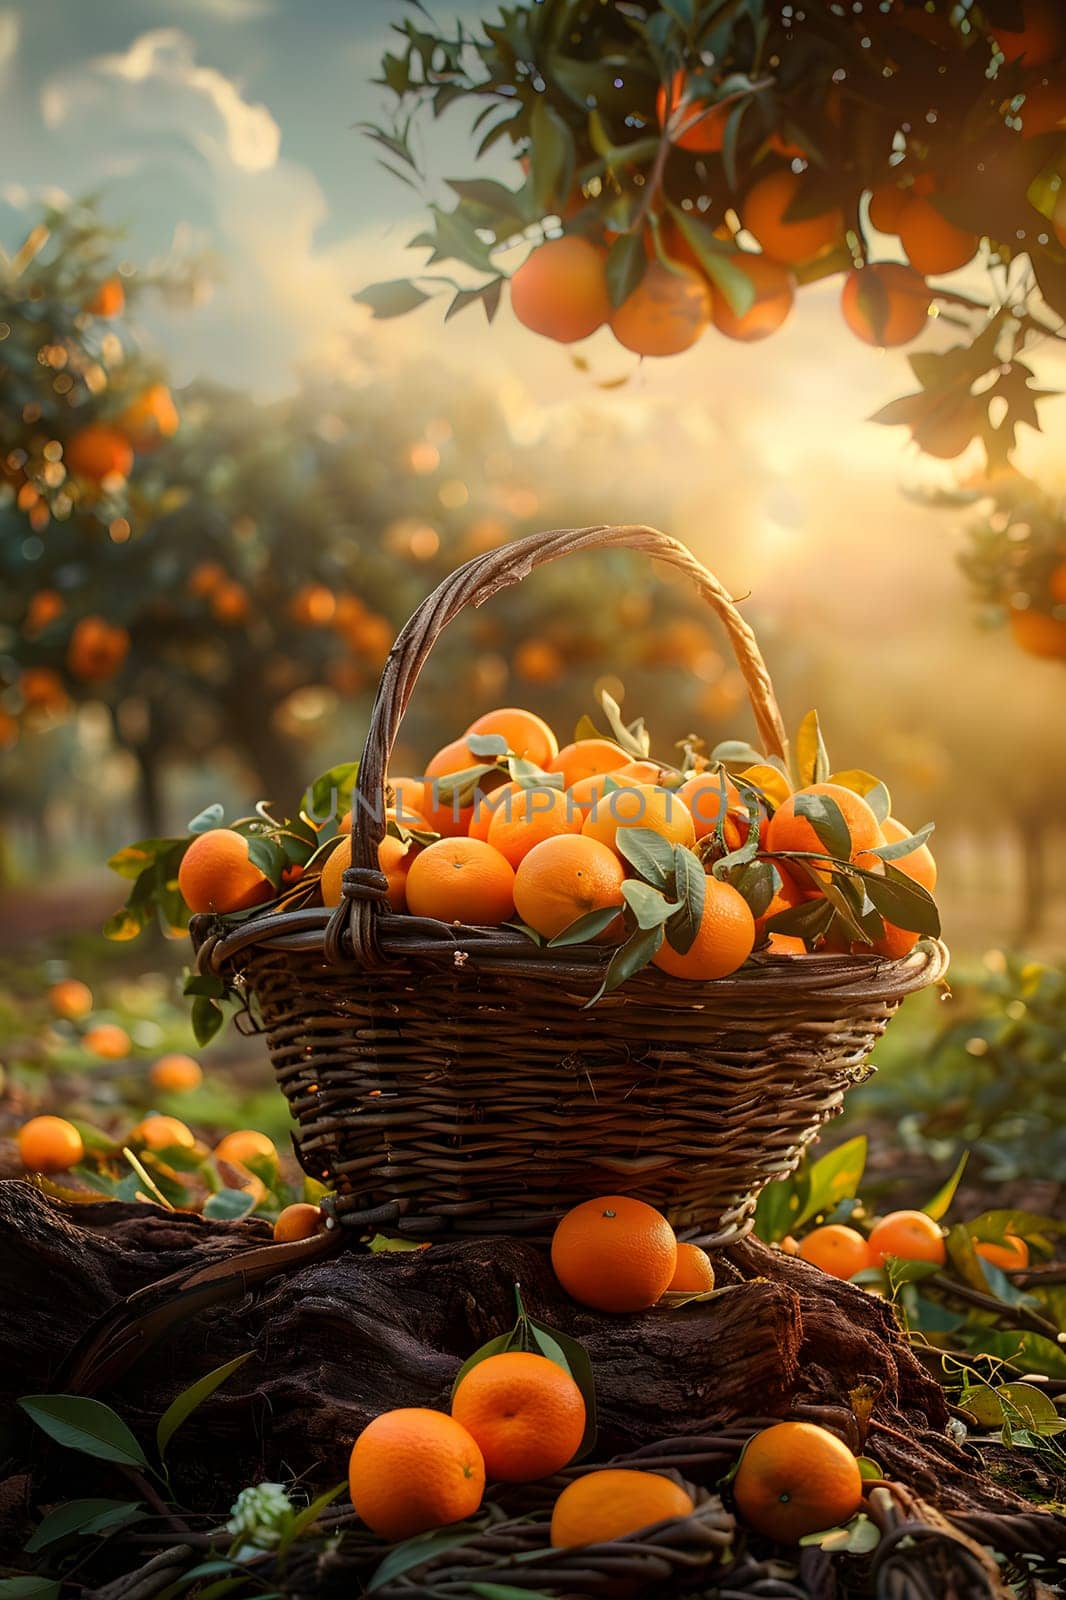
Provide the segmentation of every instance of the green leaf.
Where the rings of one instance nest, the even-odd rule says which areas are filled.
[[[668,902],[662,893],[638,879],[629,879],[622,883],[622,894],[640,929],[648,929],[663,926],[674,913],[682,909],[681,902]]]
[[[935,824],[927,823],[917,833],[896,841],[873,847],[870,853],[885,861],[894,861],[908,855],[925,844],[935,829]]]
[[[745,98],[728,106],[722,140],[721,157],[723,169],[730,191],[737,194],[742,186],[738,163],[741,124],[751,104],[750,98]]]
[[[798,788],[806,788],[813,784],[823,783],[829,778],[830,768],[816,710],[811,710],[804,717],[797,732],[794,755]]]
[[[1007,1420],[1043,1436],[1053,1436],[1066,1430],[1066,1420],[1059,1414],[1053,1401],[1047,1393],[1031,1384],[1019,1382],[1005,1384],[999,1387],[996,1392]]]
[[[866,1482],[880,1480],[885,1476],[884,1471],[880,1464],[875,1460],[866,1456],[860,1456],[856,1458],[862,1480]]]
[[[369,306],[376,320],[388,319],[406,314],[415,309],[430,297],[409,280],[399,279],[372,284],[352,297],[355,302]]]
[[[38,1575],[20,1575],[7,1578],[0,1578],[0,1600],[59,1600],[60,1592],[60,1582]]]
[[[366,1587],[366,1593],[372,1593],[439,1554],[468,1542],[471,1536],[470,1524],[458,1529],[452,1527],[437,1529],[427,1534],[421,1534],[393,1548],[373,1573]]]
[[[1032,1242],[1040,1243],[1050,1252],[1054,1238],[1066,1232],[1066,1222],[1015,1208],[991,1209],[966,1223],[970,1235],[978,1240],[1002,1243],[1009,1232]]]
[[[76,1178],[90,1190],[105,1197],[114,1199],[123,1197],[118,1193],[121,1184],[107,1174],[99,1172],[85,1165],[79,1165],[71,1169],[71,1176]]]
[[[885,1257],[884,1270],[893,1299],[903,1285],[920,1281],[934,1275],[943,1269],[937,1263],[926,1261],[910,1260],[889,1255]]]
[[[969,1420],[981,1428],[1000,1428],[1004,1420],[1004,1408],[995,1389],[985,1383],[967,1383],[959,1397],[958,1404]]]
[[[250,1190],[223,1188],[208,1198],[203,1207],[203,1216],[210,1220],[239,1220],[253,1211],[256,1203],[254,1195]]]
[[[852,851],[850,831],[839,807],[832,797],[822,794],[796,793],[793,798],[794,812],[809,821],[819,840],[831,856],[842,861],[849,861]]]
[[[513,756],[508,759],[508,770],[512,779],[524,788],[562,790],[564,785],[562,772],[545,772],[534,763],[522,757]]]
[[[743,316],[754,304],[756,293],[754,280],[741,264],[743,257],[733,246],[725,244],[716,237],[712,227],[680,207],[671,205],[669,209],[682,235],[695,254],[701,268],[736,316]],[[752,751],[752,757],[741,757],[737,759],[762,761],[761,755]]]
[[[963,1153],[954,1171],[929,1202],[920,1208],[935,1221],[940,1221],[949,1209],[968,1162],[969,1151]]]
[[[282,1560],[288,1550],[308,1529],[312,1528],[325,1509],[344,1491],[348,1489],[348,1481],[344,1480],[319,1494],[313,1501],[296,1515],[281,1534],[278,1546],[278,1559]]]
[[[200,834],[222,826],[224,817],[224,807],[219,803],[214,803],[196,815],[187,825],[187,832],[191,834]]]
[[[250,835],[247,840],[249,860],[270,880],[275,889],[280,882],[282,872],[287,864],[287,858],[284,851],[271,839],[261,835]]]
[[[861,875],[868,897],[885,920],[905,929],[923,935],[935,937],[940,934],[940,919],[936,903],[923,887],[886,862],[883,875],[861,870]]]
[[[615,837],[616,849],[651,887],[665,892],[669,887],[674,870],[674,851],[670,843],[660,834],[650,829],[626,826],[618,828]]]
[[[759,1195],[756,1208],[754,1227],[757,1237],[765,1243],[780,1242],[797,1224],[797,1219],[805,1207],[809,1186],[809,1174],[805,1164],[797,1172],[778,1179],[766,1185]]]
[[[532,1335],[533,1348],[569,1373],[580,1390],[585,1404],[585,1431],[572,1461],[582,1460],[595,1446],[597,1431],[597,1412],[595,1386],[592,1365],[585,1347],[576,1339],[527,1316],[526,1320]]]
[[[818,1545],[821,1549],[834,1554],[849,1554],[856,1555],[867,1554],[877,1548],[881,1537],[880,1531],[874,1522],[861,1511],[847,1525],[802,1537],[799,1542],[801,1546]]]
[[[472,803],[474,794],[483,778],[491,773],[498,773],[500,769],[495,763],[479,763],[468,768],[428,780],[428,785],[434,790],[437,804],[453,804],[457,801],[461,808]]]
[[[725,740],[716,745],[711,753],[710,760],[728,764],[763,765],[766,758],[746,742],[737,740]]]
[[[206,1158],[201,1149],[172,1145],[155,1150],[142,1150],[141,1157],[147,1163],[168,1167],[187,1172],[198,1171],[203,1168]]]
[[[145,1468],[149,1464],[140,1445],[125,1423],[111,1408],[96,1400],[80,1396],[59,1394],[24,1396],[16,1402],[47,1435],[65,1447],[101,1459],[136,1468]]]
[[[587,1009],[594,1005],[599,998],[617,988],[630,977],[650,963],[663,941],[663,930],[660,925],[649,929],[637,929],[626,942],[616,949],[608,966],[603,982],[583,1009]]]
[[[650,737],[643,723],[643,719],[639,719],[630,726],[623,721],[619,704],[607,690],[600,690],[600,702],[609,723],[613,740],[634,759],[646,759],[650,749]]]
[[[144,915],[125,906],[107,918],[103,924],[101,930],[104,937],[117,942],[126,942],[138,936],[143,930],[149,919]]]
[[[845,874],[832,874],[828,877],[822,877],[808,860],[797,862],[832,907],[835,915],[852,941],[868,945],[884,935],[884,925],[879,916],[868,909],[861,883],[852,880]]]
[[[717,1297],[724,1291],[720,1288],[713,1288],[706,1290],[666,1290],[656,1303],[656,1309],[672,1310],[679,1310],[688,1305],[706,1302]]]
[[[213,1370],[181,1392],[162,1415],[157,1426],[156,1443],[160,1458],[164,1458],[170,1440],[185,1421],[216,1389],[249,1360],[255,1351],[248,1351]]]
[[[183,853],[189,842],[184,839],[147,839],[126,847],[108,859],[108,867],[127,880],[137,880],[145,869],[177,848]]]
[[[596,909],[584,914],[576,919],[558,934],[548,941],[549,948],[563,947],[592,941],[618,918],[621,908],[613,906]]]
[[[452,1386],[451,1395],[452,1399],[464,1377],[477,1365],[493,1356],[511,1351],[517,1348],[522,1348],[518,1326],[507,1332],[493,1338],[480,1347],[464,1362],[457,1373]]]
[[[141,1509],[142,1503],[109,1499],[79,1499],[57,1506],[44,1518],[23,1548],[26,1554],[35,1554],[49,1545],[74,1534],[91,1535],[108,1532],[133,1521],[142,1519],[145,1514]]]
[[[228,994],[228,987],[224,979],[216,975],[210,974],[191,974],[186,977],[182,991],[185,996],[203,995],[224,1000]]]
[[[502,275],[493,278],[476,288],[460,290],[456,292],[444,316],[445,323],[464,309],[480,303],[484,311],[487,322],[491,324],[499,307],[504,279]]]
[[[835,914],[832,906],[824,899],[812,900],[787,908],[768,919],[764,925],[768,932],[779,932],[808,939],[813,939],[825,933]]]
[[[537,99],[530,121],[531,151],[530,184],[541,214],[555,210],[557,202],[564,202],[571,188],[574,160],[574,140],[568,124],[544,99]]]
[[[320,775],[312,782],[304,797],[303,809],[315,822],[323,823],[329,820],[337,820],[350,805],[359,769],[359,762],[340,763]]]
[[[879,823],[883,823],[891,813],[891,799],[889,791],[884,783],[873,775],[861,769],[848,769],[839,773],[830,775],[829,782],[853,791],[865,799]]]
[[[174,1204],[166,1192],[166,1180],[158,1167],[163,1155],[171,1153],[171,1146],[150,1154],[145,1151],[146,1159],[156,1167],[155,1177],[129,1147],[123,1147],[122,1154],[131,1167],[148,1198],[168,1209],[174,1209]],[[185,1191],[177,1186],[177,1199],[182,1202],[185,1197]]]
[[[761,813],[759,800],[754,791],[745,785],[743,794],[746,810],[747,831],[743,843],[737,848],[729,852],[713,864],[712,872],[716,879],[732,882],[734,874],[754,863],[760,844]],[[726,814],[723,810],[717,829],[717,837],[724,846],[725,840],[724,828]]]
[[[752,859],[731,875],[730,881],[746,901],[754,917],[760,917],[766,912],[782,880],[771,862]]]
[[[528,217],[522,202],[522,196],[493,179],[480,178],[476,179],[450,179],[445,181],[460,199],[480,206],[491,212],[507,215],[519,225]]]
[[[706,898],[706,874],[695,854],[683,845],[675,844],[674,849],[674,880],[679,909],[670,919],[667,928],[667,937],[672,948],[683,954],[691,948],[701,924]]]
[[[817,1161],[809,1168],[807,1196],[798,1216],[793,1219],[793,1226],[799,1226],[817,1214],[830,1211],[843,1200],[854,1198],[858,1193],[866,1165],[868,1142],[865,1135],[860,1135],[849,1140]]]
[[[475,755],[481,757],[494,757],[508,754],[507,740],[500,734],[484,734],[482,735],[471,735],[465,739],[466,747]]]
[[[641,234],[622,233],[613,241],[607,254],[606,273],[611,305],[617,307],[623,303],[641,282],[648,265]]]
[[[206,1045],[220,1029],[225,1019],[224,1013],[220,1005],[214,999],[204,996],[196,996],[191,1009],[191,1023],[196,1041],[200,1046]]]
[[[279,1182],[280,1175],[279,1160],[276,1152],[269,1154],[254,1154],[245,1158],[240,1164],[258,1178],[268,1190],[275,1190]]]

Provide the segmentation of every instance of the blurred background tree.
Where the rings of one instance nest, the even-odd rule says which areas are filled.
[[[143,352],[126,301],[148,286],[112,267],[114,241],[88,211],[49,215],[33,233],[0,298],[0,403],[2,407],[0,743],[63,726],[79,709],[106,708],[112,740],[137,763],[142,827],[154,836],[167,821],[163,770],[220,761],[239,790],[294,804],[321,748],[323,763],[357,753],[372,691],[396,630],[431,585],[460,562],[534,526],[625,516],[632,500],[615,482],[582,481],[582,434],[560,442],[546,483],[542,442],[516,440],[498,396],[473,384],[457,394],[450,382],[412,370],[362,387],[306,381],[290,398],[269,405],[206,383],[172,396],[162,366]],[[450,731],[455,705],[528,697],[567,725],[601,678],[619,695],[623,673],[637,707],[667,695],[661,736],[672,741],[696,730],[713,740],[742,710],[743,688],[699,602],[683,588],[623,553],[549,570],[534,587],[506,592],[484,617],[463,620],[444,642],[414,707],[401,764],[418,767]],[[71,762],[77,743],[52,741],[52,762]]]

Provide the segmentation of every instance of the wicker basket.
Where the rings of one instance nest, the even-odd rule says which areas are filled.
[[[234,928],[205,917],[193,922],[200,969],[234,980],[254,1004],[279,1081],[299,1126],[296,1144],[304,1169],[337,1189],[336,1214],[352,1226],[422,1238],[448,1233],[548,1235],[565,1209],[598,1193],[625,1191],[661,1207],[683,1237],[718,1246],[747,1232],[760,1188],[792,1170],[820,1125],[840,1110],[845,1089],[867,1076],[869,1052],[904,996],[942,976],[948,959],[943,946],[927,940],[899,962],[871,956],[757,956],[732,977],[697,984],[647,968],[586,1011],[608,955],[600,946],[539,949],[517,931],[465,927],[390,912],[377,863],[387,766],[397,730],[420,671],[441,630],[468,604],[477,605],[548,560],[582,551],[625,546],[666,562],[687,575],[724,624],[745,680],[764,751],[783,757],[787,745],[772,686],[753,634],[722,586],[680,543],[648,527],[599,527],[531,535],[467,562],[424,601],[398,636],[383,670],[362,759],[353,814],[352,855],[340,908],[264,913]]]

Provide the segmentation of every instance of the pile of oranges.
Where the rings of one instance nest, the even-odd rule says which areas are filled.
[[[798,798],[831,801],[847,829],[847,864],[860,870],[883,871],[878,850],[913,838],[908,828],[890,815],[880,821],[863,795],[839,782],[806,784],[794,794],[783,791],[778,772],[753,768],[734,779],[697,757],[681,770],[630,754],[612,739],[586,736],[560,748],[553,730],[534,712],[512,706],[487,713],[429,760],[424,778],[395,777],[379,859],[392,911],[466,925],[518,925],[539,941],[619,943],[634,933],[634,880],[641,877],[639,845],[650,836],[674,861],[672,881],[681,882],[683,861],[699,874],[704,888],[698,923],[686,941],[672,938],[672,923],[649,959],[676,978],[704,981],[726,976],[741,966],[757,946],[778,953],[802,953],[813,947],[848,948],[833,928],[819,941],[773,931],[770,920],[822,898],[827,874],[809,866],[829,853]],[[238,909],[270,896],[270,885],[248,864],[246,844],[221,830],[193,843],[178,881],[193,909]],[[343,871],[348,866],[350,813],[340,820],[342,837],[321,863],[321,897],[327,907],[341,903]],[[755,890],[745,872],[714,871],[723,856],[740,851],[752,833],[772,871]],[[936,865],[925,842],[892,859],[892,865],[927,892],[936,885]],[[887,922],[868,947],[880,954],[900,957],[916,944],[918,933]],[[224,906],[218,895],[216,863],[230,856]]]
[[[887,813],[887,791],[868,775],[854,772],[792,788],[781,767],[756,764],[734,774],[688,747],[682,767],[662,763],[597,733],[563,746],[543,718],[526,708],[502,707],[484,714],[429,759],[423,777],[391,776],[378,859],[390,911],[460,926],[513,927],[535,942],[624,946],[629,973],[650,962],[675,979],[707,982],[736,972],[756,950],[780,955],[863,950],[896,959],[908,953],[923,932],[935,932],[936,864],[925,840]],[[272,900],[294,882],[304,904],[315,891],[326,908],[341,904],[350,856],[351,811],[339,818],[340,839],[321,845],[308,863],[272,879],[246,831],[213,827],[186,843],[177,884],[190,912],[241,913]],[[869,884],[876,902],[880,877],[907,888],[912,900],[891,899],[899,921],[875,917],[868,929],[832,913],[839,900],[828,881],[837,874]],[[818,821],[823,812],[836,820],[835,835]],[[922,914],[903,924],[916,903]]]
[[[475,1516],[488,1482],[516,1485],[550,1477],[572,1464],[591,1443],[585,1395],[566,1363],[529,1349],[503,1349],[495,1339],[461,1368],[447,1412],[421,1407],[396,1408],[374,1418],[355,1439],[348,1470],[354,1510],[374,1533],[392,1542]],[[577,1206],[560,1221],[552,1242],[551,1262],[561,1286],[578,1302],[612,1314],[646,1310],[670,1291],[710,1292],[714,1279],[708,1256],[696,1246],[679,1244],[663,1215],[637,1199],[605,1195]],[[860,1509],[863,1482],[857,1461],[841,1441],[821,1427],[789,1421],[760,1431],[746,1445],[731,1488],[736,1510],[754,1530],[786,1543],[847,1521]],[[663,1473],[619,1468],[591,1468],[560,1491],[552,1509],[549,1538],[553,1548],[587,1546],[623,1538],[667,1520],[689,1517],[697,1507],[688,1487]]]

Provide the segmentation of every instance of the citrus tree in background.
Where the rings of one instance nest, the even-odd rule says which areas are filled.
[[[472,106],[477,158],[509,146],[523,169],[516,183],[474,175],[450,179],[448,204],[430,203],[427,227],[411,242],[430,251],[426,274],[369,287],[359,295],[380,316],[403,314],[438,292],[447,293],[449,316],[479,303],[491,321],[506,287],[517,318],[537,333],[572,344],[607,323],[621,345],[641,356],[666,356],[691,347],[712,323],[724,337],[753,342],[774,334],[810,282],[838,278],[842,321],[871,346],[907,345],[935,326],[952,332],[911,357],[916,390],[885,405],[875,420],[907,427],[923,452],[953,459],[977,437],[995,468],[1007,462],[1020,424],[1039,427],[1030,350],[1061,336],[1066,304],[1066,113],[1066,10],[1055,0],[857,0],[853,5],[773,0],[643,0],[623,5],[590,5],[581,0],[520,0],[475,33],[437,31],[423,8],[396,27],[402,44],[382,61],[382,81],[399,99],[395,122],[368,130],[397,176],[420,188],[425,176],[416,151],[429,119],[459,100]]]
[[[138,760],[144,829],[159,832],[165,764],[235,757],[277,801],[294,800],[314,759],[304,745],[320,739],[328,762],[358,754],[371,693],[397,628],[433,583],[461,561],[534,526],[581,518],[569,485],[580,481],[580,438],[562,444],[557,456],[559,490],[544,487],[537,442],[518,443],[496,397],[415,374],[361,388],[310,383],[274,405],[204,384],[172,396],[163,367],[143,354],[126,307],[144,284],[113,267],[114,241],[90,213],[51,214],[32,235],[0,290],[0,629],[0,747],[68,720],[80,704],[105,705],[118,743]],[[624,670],[637,699],[667,674],[677,736],[713,727],[737,712],[743,693],[695,599],[620,553],[618,559],[547,574],[533,598],[513,592],[441,643],[441,673],[415,697],[413,761],[435,747],[437,722],[456,694],[477,702],[533,694],[550,714],[572,714],[564,679]],[[615,486],[588,485],[587,521],[610,513]]]
[[[959,560],[991,625],[1006,621],[1018,646],[1029,654],[1045,658],[1066,659],[1066,502],[1019,474],[998,480],[987,497],[974,490],[971,497],[976,500],[967,522],[967,546]],[[958,504],[962,494],[951,497]]]

